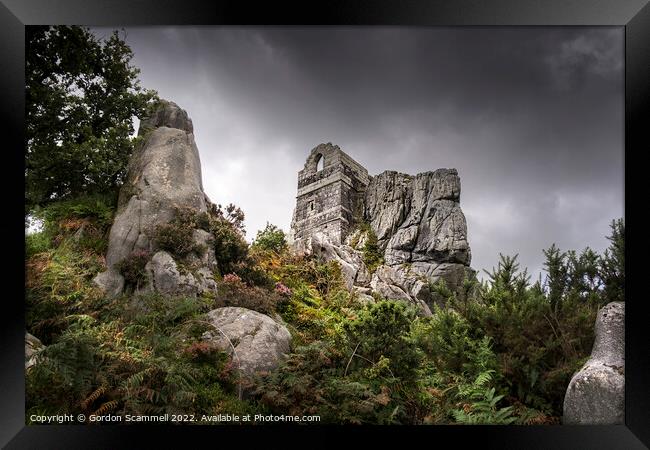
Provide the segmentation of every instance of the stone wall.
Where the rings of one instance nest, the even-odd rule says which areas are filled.
[[[290,239],[296,248],[300,248],[303,242],[317,232],[324,233],[334,244],[341,244],[362,215],[365,190],[369,182],[368,171],[343,152],[336,146],[328,143],[319,145],[312,150],[303,168],[299,173],[296,205],[291,226]],[[318,170],[318,163],[322,161],[322,169]]]

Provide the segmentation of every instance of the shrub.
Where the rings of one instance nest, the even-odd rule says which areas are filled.
[[[489,336],[475,337],[469,322],[453,309],[436,308],[432,317],[419,317],[413,324],[412,335],[420,349],[422,349],[437,371],[441,373],[455,373],[459,374],[466,373],[474,377],[487,370],[494,370],[497,366],[497,360],[490,347],[490,340]]]
[[[599,273],[602,279],[604,286],[604,296],[606,300],[604,303],[614,301],[625,301],[625,228],[624,221],[622,218],[611,222],[610,226],[611,230],[611,235],[606,237],[611,243],[599,262]]]
[[[34,216],[43,221],[43,226],[45,230],[54,232],[58,230],[60,222],[70,219],[84,219],[91,220],[98,226],[103,228],[111,226],[117,200],[115,194],[104,194],[82,195],[71,199],[59,201],[34,210]]]
[[[346,335],[350,348],[356,350],[353,354],[361,356],[350,364],[359,365],[376,364],[383,358],[387,359],[387,364],[392,375],[405,381],[412,381],[415,377],[417,368],[421,358],[414,341],[409,338],[411,324],[416,315],[415,311],[401,302],[384,301],[369,305],[362,311],[357,319],[343,323],[343,329]]]
[[[384,263],[384,255],[378,244],[378,238],[368,222],[360,222],[355,230],[351,235],[350,246],[356,249],[359,245],[360,241],[363,236],[366,238],[362,248],[361,247],[363,261],[370,273],[374,273],[377,267]]]
[[[214,244],[215,256],[220,270],[224,273],[233,272],[238,264],[245,260],[248,253],[248,245],[239,231],[228,221],[224,219],[216,219],[212,221],[211,231],[214,237]]]
[[[292,294],[292,290],[280,282],[276,282],[275,287],[275,292],[280,295],[290,297]]]
[[[26,235],[26,258],[29,258],[35,255],[46,251],[51,248],[51,237],[46,234],[45,232],[41,231],[42,232],[37,232]]]
[[[217,361],[219,357],[220,351],[213,343],[206,341],[197,341],[199,342],[194,342],[188,346],[183,350],[184,354],[193,361],[198,362],[213,363]]]
[[[121,261],[116,266],[117,270],[121,273],[124,278],[126,283],[137,288],[138,288],[141,282],[145,281],[146,275],[145,267],[151,256],[149,252],[145,250],[136,250],[129,255],[128,257]]]
[[[288,248],[287,244],[285,232],[276,226],[267,222],[265,229],[258,231],[255,239],[253,242],[252,246],[267,251],[271,251],[276,253],[280,253]]]
[[[159,249],[164,250],[176,257],[182,259],[193,253],[201,254],[203,249],[194,241],[193,229],[187,225],[174,221],[169,223],[157,225],[154,231],[154,236],[153,240]]]
[[[65,241],[81,250],[88,250],[98,254],[104,254],[108,245],[108,234],[113,217],[116,201],[113,195],[97,194],[93,195],[86,195],[63,201],[52,203],[45,207],[40,207],[34,210],[32,218],[42,223],[42,231],[26,236],[27,248],[27,256],[59,245]]]
[[[383,253],[379,247],[377,237],[373,230],[368,225],[367,230],[367,239],[362,249],[363,255],[363,260],[370,273],[374,273],[377,268],[384,263],[384,258]]]
[[[241,307],[257,311],[267,315],[274,313],[276,306],[284,299],[278,293],[256,286],[250,286],[243,282],[240,277],[234,274],[228,274],[223,277],[223,283],[220,284],[214,303],[215,307],[221,307],[230,306]]]
[[[593,340],[593,325],[598,306],[597,302],[587,301],[571,287],[570,270],[565,272],[566,256],[553,247],[546,252],[551,271],[546,293],[540,284],[529,286],[526,271],[520,272],[515,257],[502,256],[497,268],[489,274],[489,281],[482,284],[472,292],[469,300],[460,302],[452,295],[448,300],[448,306],[460,313],[470,326],[460,334],[467,334],[470,340],[476,341],[486,336],[490,339],[497,361],[494,383],[514,400],[528,407],[557,416],[561,416],[563,397],[572,374],[589,353]],[[457,354],[452,348],[449,355]]]
[[[228,264],[223,265],[226,267],[231,267],[233,272],[237,274],[246,283],[252,286],[257,286],[269,289],[273,289],[274,285],[273,281],[262,267],[257,262],[254,258],[247,256],[235,264],[227,265]]]

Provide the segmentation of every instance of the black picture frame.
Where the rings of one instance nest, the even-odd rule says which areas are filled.
[[[150,444],[152,436],[169,447],[180,441],[185,445],[198,436],[216,445],[226,445],[222,439],[225,434],[236,434],[237,445],[247,445],[250,438],[282,439],[274,442],[279,446],[294,444],[308,446],[330,440],[335,443],[365,442],[370,437],[383,440],[394,438],[416,446],[420,440],[439,447],[443,439],[452,441],[454,446],[472,441],[483,448],[626,449],[648,448],[650,444],[650,392],[646,376],[650,373],[650,328],[647,324],[648,299],[641,293],[644,268],[639,262],[648,243],[643,220],[647,190],[642,173],[644,152],[650,149],[648,110],[650,95],[650,6],[647,0],[415,0],[389,1],[384,0],[309,2],[294,4],[269,2],[136,0],[0,0],[0,63],[2,78],[0,99],[4,169],[0,178],[4,218],[0,222],[1,237],[5,247],[2,298],[2,362],[0,374],[0,444],[7,448],[106,448],[143,447]],[[232,427],[50,425],[26,427],[24,423],[24,304],[20,301],[24,288],[24,224],[20,216],[24,208],[20,190],[24,188],[24,26],[38,24],[73,24],[95,26],[265,24],[298,25],[513,26],[625,26],[625,212],[627,249],[626,258],[626,401],[625,426],[599,426],[365,427],[346,427],[345,441],[337,436],[340,427],[308,426],[288,428],[284,426]]]

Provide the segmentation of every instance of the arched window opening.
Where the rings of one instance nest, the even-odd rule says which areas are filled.
[[[318,155],[317,160],[316,172],[323,170],[324,164],[324,158],[322,155]]]

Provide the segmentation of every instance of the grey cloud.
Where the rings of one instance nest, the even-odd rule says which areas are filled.
[[[322,142],[334,142],[374,174],[389,169],[412,173],[444,167],[457,167],[462,179],[461,202],[467,218],[475,268],[491,268],[498,260],[498,253],[519,254],[522,264],[536,274],[541,269],[542,249],[555,242],[565,248],[604,250],[609,220],[623,215],[623,30],[619,28],[544,28],[256,27],[127,28],[127,42],[133,49],[143,85],[178,103],[191,114],[203,165],[204,187],[215,202],[234,202],[245,210],[249,240],[268,220],[288,230],[296,192],[296,177],[310,149]],[[99,35],[109,30],[96,29]]]

